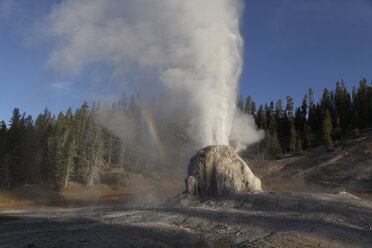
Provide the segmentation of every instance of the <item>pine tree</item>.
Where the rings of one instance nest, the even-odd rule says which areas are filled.
[[[120,119],[120,125],[121,125],[123,121],[126,116],[127,110],[128,105],[127,100],[126,92],[124,91],[123,90],[121,97],[119,98],[118,105],[119,112],[120,116],[119,121]]]
[[[64,180],[63,180],[66,173],[65,172],[65,145],[67,137],[67,131],[64,114],[60,112],[57,118],[56,127],[56,136],[55,134],[56,146],[55,145],[56,150],[55,152],[56,156],[55,161],[56,163],[55,168],[56,166],[55,173],[55,186],[58,188],[62,187]]]
[[[325,117],[327,109],[330,113],[331,109],[331,103],[329,90],[326,87],[323,92],[323,95],[321,101],[321,107],[323,119]]]
[[[297,135],[296,148],[297,155],[298,154],[303,154],[303,150],[302,141],[299,135]]]
[[[367,85],[367,81],[365,78],[359,82],[359,86],[357,90],[353,89],[353,109],[355,126],[360,129],[362,129],[366,127],[370,124],[372,123],[372,117],[369,110],[372,108],[369,106],[369,102],[372,101],[372,100],[368,99],[369,95],[368,92],[372,91],[371,90],[369,86]]]
[[[88,131],[87,127],[88,123],[88,117],[89,111],[86,103],[84,103],[81,108],[75,111],[74,120],[74,129],[76,132],[76,155],[74,158],[74,165],[70,175],[72,180],[79,183],[85,183],[85,176],[87,168],[87,156],[88,156],[86,148],[88,144],[88,138],[87,140]]]
[[[295,121],[296,129],[299,130],[301,136],[304,137],[305,135],[305,130],[304,128],[307,123],[308,106],[307,101],[308,97],[306,93],[305,95],[301,104],[301,108],[297,108],[295,116]]]
[[[282,155],[282,151],[277,134],[275,131],[274,133],[271,140],[271,152],[274,157],[278,158]]]
[[[302,136],[304,135],[304,126],[306,123],[306,119],[303,118],[301,109],[299,108],[301,107],[298,107],[295,112],[294,121],[295,125],[295,129],[299,131]]]
[[[288,147],[290,152],[294,152],[296,147],[296,139],[297,139],[295,127],[294,123],[294,119],[291,115],[290,119],[290,123],[289,138],[289,142]]]
[[[275,118],[278,132],[279,136],[279,137],[283,137],[283,123],[284,113],[282,105],[282,101],[280,98],[278,101],[277,99],[275,110]]]
[[[323,121],[323,138],[326,143],[326,147],[327,151],[333,151],[334,147],[332,139],[331,134],[333,130],[332,121],[331,123],[331,118],[330,114],[328,110],[326,110],[325,118]]]
[[[267,133],[267,139],[265,145],[265,152],[266,154],[270,154],[271,156],[276,158],[280,156],[282,153],[282,148],[281,150],[279,139],[277,134],[278,132],[278,128],[274,114],[273,113],[270,117],[269,126]]]
[[[256,126],[257,124],[258,128],[265,130],[267,129],[267,123],[266,116],[264,112],[263,106],[262,103],[259,107],[259,109],[257,113],[256,122]]]
[[[293,116],[294,106],[294,102],[292,97],[288,96],[286,97],[287,103],[286,110],[287,114],[289,117]]]
[[[242,113],[244,110],[244,104],[242,95],[240,94],[238,97],[237,102],[237,104],[238,110],[239,108]]]
[[[24,185],[32,184],[36,183],[40,181],[39,171],[40,169],[37,164],[35,155],[37,150],[37,147],[35,141],[35,130],[33,124],[32,116],[28,115],[25,119],[25,124],[23,136],[22,141],[20,145],[22,153],[22,162],[24,181]]]
[[[275,117],[273,116],[275,115],[271,115],[269,123],[269,130],[271,135],[273,135],[274,132],[277,132],[278,129]]]
[[[53,135],[54,130],[53,129],[53,120],[50,112],[46,107],[43,113],[38,115],[35,121],[35,127],[37,147],[37,154],[38,152],[37,158],[38,168],[40,168],[41,176],[42,180],[46,183],[50,183],[53,173],[54,175],[53,169],[54,165],[52,161],[50,161],[50,157],[52,156],[51,151],[53,150],[52,143],[50,139]]]
[[[337,115],[336,121],[336,125],[333,131],[333,136],[335,140],[339,141],[341,137],[342,133],[340,118]]]
[[[18,108],[13,109],[13,114],[10,120],[10,125],[8,133],[7,148],[9,155],[9,173],[10,183],[15,184],[24,182],[24,173],[22,161],[22,155],[23,157],[21,143],[23,142],[22,138],[24,137],[25,121],[25,117],[21,115]]]
[[[264,147],[264,152],[265,158],[271,157],[272,155],[272,138],[270,134],[271,133],[267,131],[266,133],[265,131],[265,137],[264,142],[265,146]]]
[[[336,114],[340,119],[340,127],[343,131],[347,128],[351,127],[351,100],[350,95],[347,90],[345,86],[343,81],[341,79],[341,85],[338,81],[336,84],[335,97],[335,108]]]
[[[306,119],[308,106],[307,101],[307,99],[308,97],[306,93],[303,99],[301,107],[301,111],[302,117]]]
[[[245,106],[244,112],[248,114],[251,114],[251,106],[252,108],[251,104],[252,104],[251,96],[247,96],[249,97],[246,97]]]
[[[10,182],[9,161],[9,156],[7,153],[7,136],[8,132],[7,127],[4,121],[1,121],[0,126],[0,187],[4,188],[9,186]]]
[[[314,137],[312,133],[311,128],[309,125],[305,125],[304,129],[305,131],[305,144],[306,148],[308,148],[312,147],[313,143],[313,141]]]
[[[74,163],[74,158],[76,155],[76,144],[74,126],[74,121],[71,107],[70,106],[65,116],[62,112],[58,115],[56,126],[56,156],[55,160],[56,166],[56,178],[55,183],[58,188],[67,187],[70,180],[70,176],[73,169]]]
[[[18,108],[14,108],[12,116],[10,120],[10,125],[8,133],[8,136],[7,149],[9,153],[12,153],[16,146],[20,143],[21,135],[21,116],[20,112]]]
[[[283,150],[286,151],[290,150],[289,145],[290,138],[291,124],[290,118],[287,114],[287,112],[284,112],[284,115],[281,120],[280,125],[278,129],[278,137],[280,142],[281,142]]]
[[[319,121],[317,117],[317,113],[316,106],[314,100],[314,93],[312,89],[310,87],[309,92],[309,96],[308,113],[308,123],[311,128],[311,132],[316,130],[319,128],[318,125]]]
[[[283,112],[282,101],[280,98],[276,103],[275,114],[276,122],[279,123],[280,123],[280,119],[283,117]]]
[[[89,117],[88,124],[87,129],[88,127],[88,134],[86,138],[88,139],[87,145],[86,150],[87,148],[87,160],[88,160],[86,173],[86,177],[85,182],[86,180],[87,185],[91,185],[99,179],[100,172],[104,164],[103,155],[104,154],[103,149],[103,145],[102,132],[100,128],[94,124],[96,112],[92,110]]]
[[[256,104],[253,100],[252,102],[250,112],[250,113],[254,118],[256,115]]]
[[[264,108],[264,112],[266,121],[266,125],[268,128],[269,124],[271,115],[270,109],[267,103],[265,103]]]

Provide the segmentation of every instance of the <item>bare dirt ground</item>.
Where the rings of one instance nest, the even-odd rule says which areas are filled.
[[[371,200],[359,198],[344,192],[336,194],[318,193],[276,193],[262,193],[216,197],[199,198],[185,195],[180,195],[164,202],[104,207],[87,207],[81,208],[3,210],[0,216],[0,247],[372,247],[372,204]]]

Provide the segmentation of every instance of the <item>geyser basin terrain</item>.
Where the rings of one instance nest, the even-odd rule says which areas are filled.
[[[371,247],[372,241],[372,204],[370,200],[360,199],[347,193],[331,194],[322,194],[271,192],[264,192],[255,194],[234,194],[222,196],[204,197],[183,194],[168,201],[160,204],[150,204],[135,206],[95,207],[69,209],[47,210],[35,209],[2,211],[0,215],[0,247],[112,247],[258,247],[367,247]]]
[[[200,150],[191,158],[188,169],[188,178],[185,179],[186,187],[186,192],[195,195],[221,195],[231,193],[236,193],[256,191],[261,191],[261,180],[254,176],[254,175],[248,166],[231,147],[223,145],[209,146]]]

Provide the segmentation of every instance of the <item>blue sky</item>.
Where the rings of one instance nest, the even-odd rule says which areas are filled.
[[[349,89],[365,76],[370,82],[372,78],[372,0],[245,0],[246,6],[241,23],[241,30],[245,43],[243,72],[240,87],[243,96],[251,95],[257,103],[264,103],[271,100],[284,99],[288,95],[294,97],[296,104],[300,104],[304,95],[310,87],[314,89],[317,99],[325,88],[334,89],[337,80],[343,79]],[[47,106],[54,113],[65,111],[70,105],[75,108],[81,105],[84,100],[90,100],[95,97],[92,90],[95,86],[90,82],[90,78],[86,73],[72,79],[52,72],[44,66],[52,45],[50,41],[38,39],[35,35],[35,28],[56,1],[41,0],[37,1],[17,1],[17,5],[12,5],[16,1],[2,0],[0,4],[0,120],[8,121],[15,106],[35,117]],[[120,86],[112,85],[110,89],[101,89],[105,92],[121,91]],[[102,69],[102,77],[111,77]]]
[[[296,103],[300,104],[304,95],[310,87],[315,91],[316,99],[320,96],[324,88],[334,89],[337,80],[343,79],[349,90],[353,85],[357,85],[359,80],[365,77],[370,81],[372,77],[372,0],[315,0],[309,1],[303,0],[293,1],[271,0],[252,0],[247,2],[242,22],[242,32],[245,43],[245,64],[241,82],[241,90],[243,95],[252,95],[255,100],[261,103],[271,99],[275,100],[280,98],[284,99],[288,95],[293,96]]]

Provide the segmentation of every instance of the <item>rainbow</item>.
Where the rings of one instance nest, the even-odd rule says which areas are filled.
[[[157,129],[154,121],[151,115],[144,105],[139,101],[137,100],[135,100],[136,104],[138,107],[140,111],[141,115],[145,121],[145,122],[150,133],[153,141],[157,148],[162,159],[165,159],[166,157],[165,151]]]

